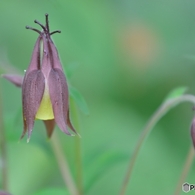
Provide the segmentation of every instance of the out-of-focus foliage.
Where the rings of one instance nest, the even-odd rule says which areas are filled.
[[[187,91],[187,87],[178,87],[174,89],[167,95],[166,100],[170,100],[181,96],[182,95]]]
[[[90,115],[86,116],[80,111],[80,129],[82,148],[83,181],[85,195],[118,194],[134,147],[144,125],[166,96],[168,92],[179,86],[187,86],[190,93],[195,93],[195,62],[187,57],[195,55],[195,2],[191,0],[187,1],[179,0],[165,1],[141,0],[102,1],[52,0],[32,1],[18,0],[0,1],[0,73],[7,72],[13,73],[17,71],[23,73],[30,61],[31,55],[37,34],[24,29],[26,25],[37,27],[33,22],[35,18],[43,23],[45,13],[49,14],[51,30],[61,29],[62,33],[52,36],[55,42],[71,85],[75,87],[83,94],[90,110]],[[67,190],[63,183],[55,158],[53,154],[42,122],[36,121],[31,140],[28,145],[25,139],[18,143],[22,130],[21,95],[20,89],[16,88],[5,80],[1,80],[3,101],[3,112],[8,149],[9,187],[9,192],[15,195],[42,195],[51,193],[57,195],[66,194]],[[193,115],[190,104],[182,104],[166,115],[155,128],[145,144],[138,158],[127,193],[136,195],[143,194],[147,195],[156,194],[162,195],[171,194],[174,190],[191,142],[189,132],[189,127]],[[75,137],[68,137],[57,129],[65,152],[75,178],[77,178],[75,146]],[[194,183],[194,166],[187,179],[187,183]],[[87,107],[83,106],[82,110],[86,111]]]

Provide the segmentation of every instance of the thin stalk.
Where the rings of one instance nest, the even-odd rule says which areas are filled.
[[[78,136],[76,136],[75,139],[75,160],[76,166],[77,180],[77,184],[79,191],[80,195],[84,194],[83,193],[83,180],[82,163],[82,159],[81,142],[81,138]],[[75,103],[73,99],[70,99],[71,115],[73,119],[73,123],[76,130],[80,135],[79,120],[78,111]]]
[[[5,132],[3,122],[3,113],[2,115],[3,110],[2,103],[2,98],[0,93],[0,146],[1,160],[0,158],[1,162],[1,168],[2,172],[1,170],[2,176],[2,186],[3,190],[7,191],[8,189],[8,181],[7,160],[7,158],[6,143]],[[0,85],[0,92],[2,91]]]
[[[194,148],[195,147],[191,146],[188,153],[184,166],[179,179],[178,181],[174,195],[179,195],[181,192],[183,182],[184,183],[187,176],[190,170],[192,163],[194,159]]]
[[[143,130],[139,139],[135,147],[132,157],[131,157],[129,165],[123,181],[121,189],[119,193],[120,195],[124,195],[126,192],[127,187],[132,175],[133,168],[136,161],[137,157],[144,142],[150,133],[152,129],[156,124],[170,109],[183,102],[190,102],[195,104],[195,96],[187,94],[176,98],[170,99],[164,102],[157,110],[150,119]]]
[[[79,193],[77,189],[72,176],[69,168],[68,163],[66,159],[65,153],[64,153],[60,144],[60,140],[58,138],[57,134],[54,132],[51,139],[51,145],[55,156],[57,160],[58,164],[60,170],[65,183],[71,195],[79,195]]]

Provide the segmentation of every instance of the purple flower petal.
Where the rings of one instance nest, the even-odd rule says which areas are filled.
[[[38,109],[40,105],[44,91],[45,85],[45,79],[43,74],[41,70],[33,70],[26,76],[25,77],[22,87],[22,95],[23,111],[23,115],[25,122],[26,120],[26,125],[28,132],[28,139],[30,139],[30,137],[34,124],[35,116]],[[25,129],[24,127],[24,132],[22,133],[25,133]],[[25,128],[25,124],[24,122],[24,126]]]
[[[68,130],[66,125],[68,108],[68,88],[63,72],[59,69],[52,69],[50,72],[48,80],[50,96],[52,104],[54,115],[55,121],[61,130],[65,133],[69,135],[71,135]]]
[[[60,129],[67,134],[70,135],[69,131],[67,129],[67,124],[73,132],[77,134],[76,130],[74,128],[71,123],[69,116],[69,104],[68,97],[69,99],[67,82],[66,80],[59,57],[58,52],[51,38],[50,38],[47,43],[43,37],[43,39],[44,45],[46,45],[45,50],[49,52],[50,62],[51,69],[48,80],[49,80],[49,84],[50,96],[53,108],[55,120]]]
[[[28,76],[26,75],[32,71],[32,70],[36,70],[40,69],[40,42],[42,38],[43,37],[39,36],[35,44],[31,59],[31,61],[27,70],[26,71],[25,77],[26,76]]]
[[[15,85],[15,86],[20,87],[22,86],[23,80],[23,76],[11,74],[3,74],[2,77],[6,79]]]
[[[55,125],[55,120],[53,119],[49,120],[43,120],[44,123],[47,131],[48,138],[50,138],[53,132]]]

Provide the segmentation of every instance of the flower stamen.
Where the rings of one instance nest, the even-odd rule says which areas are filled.
[[[56,33],[61,33],[61,31],[59,30],[55,30],[57,31],[54,31],[49,34],[50,36]]]
[[[41,35],[45,34],[47,38],[51,39],[50,38],[50,36],[56,33],[61,33],[61,30],[56,30],[50,33],[49,26],[48,14],[45,14],[46,20],[46,26],[45,26],[38,21],[36,20],[33,21],[37,24],[40,25],[44,32],[44,33],[37,29],[33,28],[29,26],[26,26],[26,29],[29,29],[34,31],[40,34]]]
[[[34,19],[34,23],[35,23],[41,26],[45,33],[47,34],[48,31],[47,30],[45,27],[45,26],[42,25],[39,21],[35,20]]]
[[[40,34],[41,36],[41,31],[40,31],[37,29],[33,28],[29,26],[26,26],[26,29],[29,29],[34,31]]]

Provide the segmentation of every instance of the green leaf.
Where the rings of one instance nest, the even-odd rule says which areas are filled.
[[[174,89],[169,93],[165,99],[166,100],[167,100],[179,97],[183,95],[187,90],[187,87],[181,86],[183,87],[179,87]]]
[[[80,109],[84,114],[89,115],[89,110],[86,102],[84,98],[79,91],[75,88],[69,85],[69,89],[70,95],[76,103]]]
[[[42,190],[36,193],[33,193],[33,195],[69,195],[68,191],[62,188],[49,188]]]

